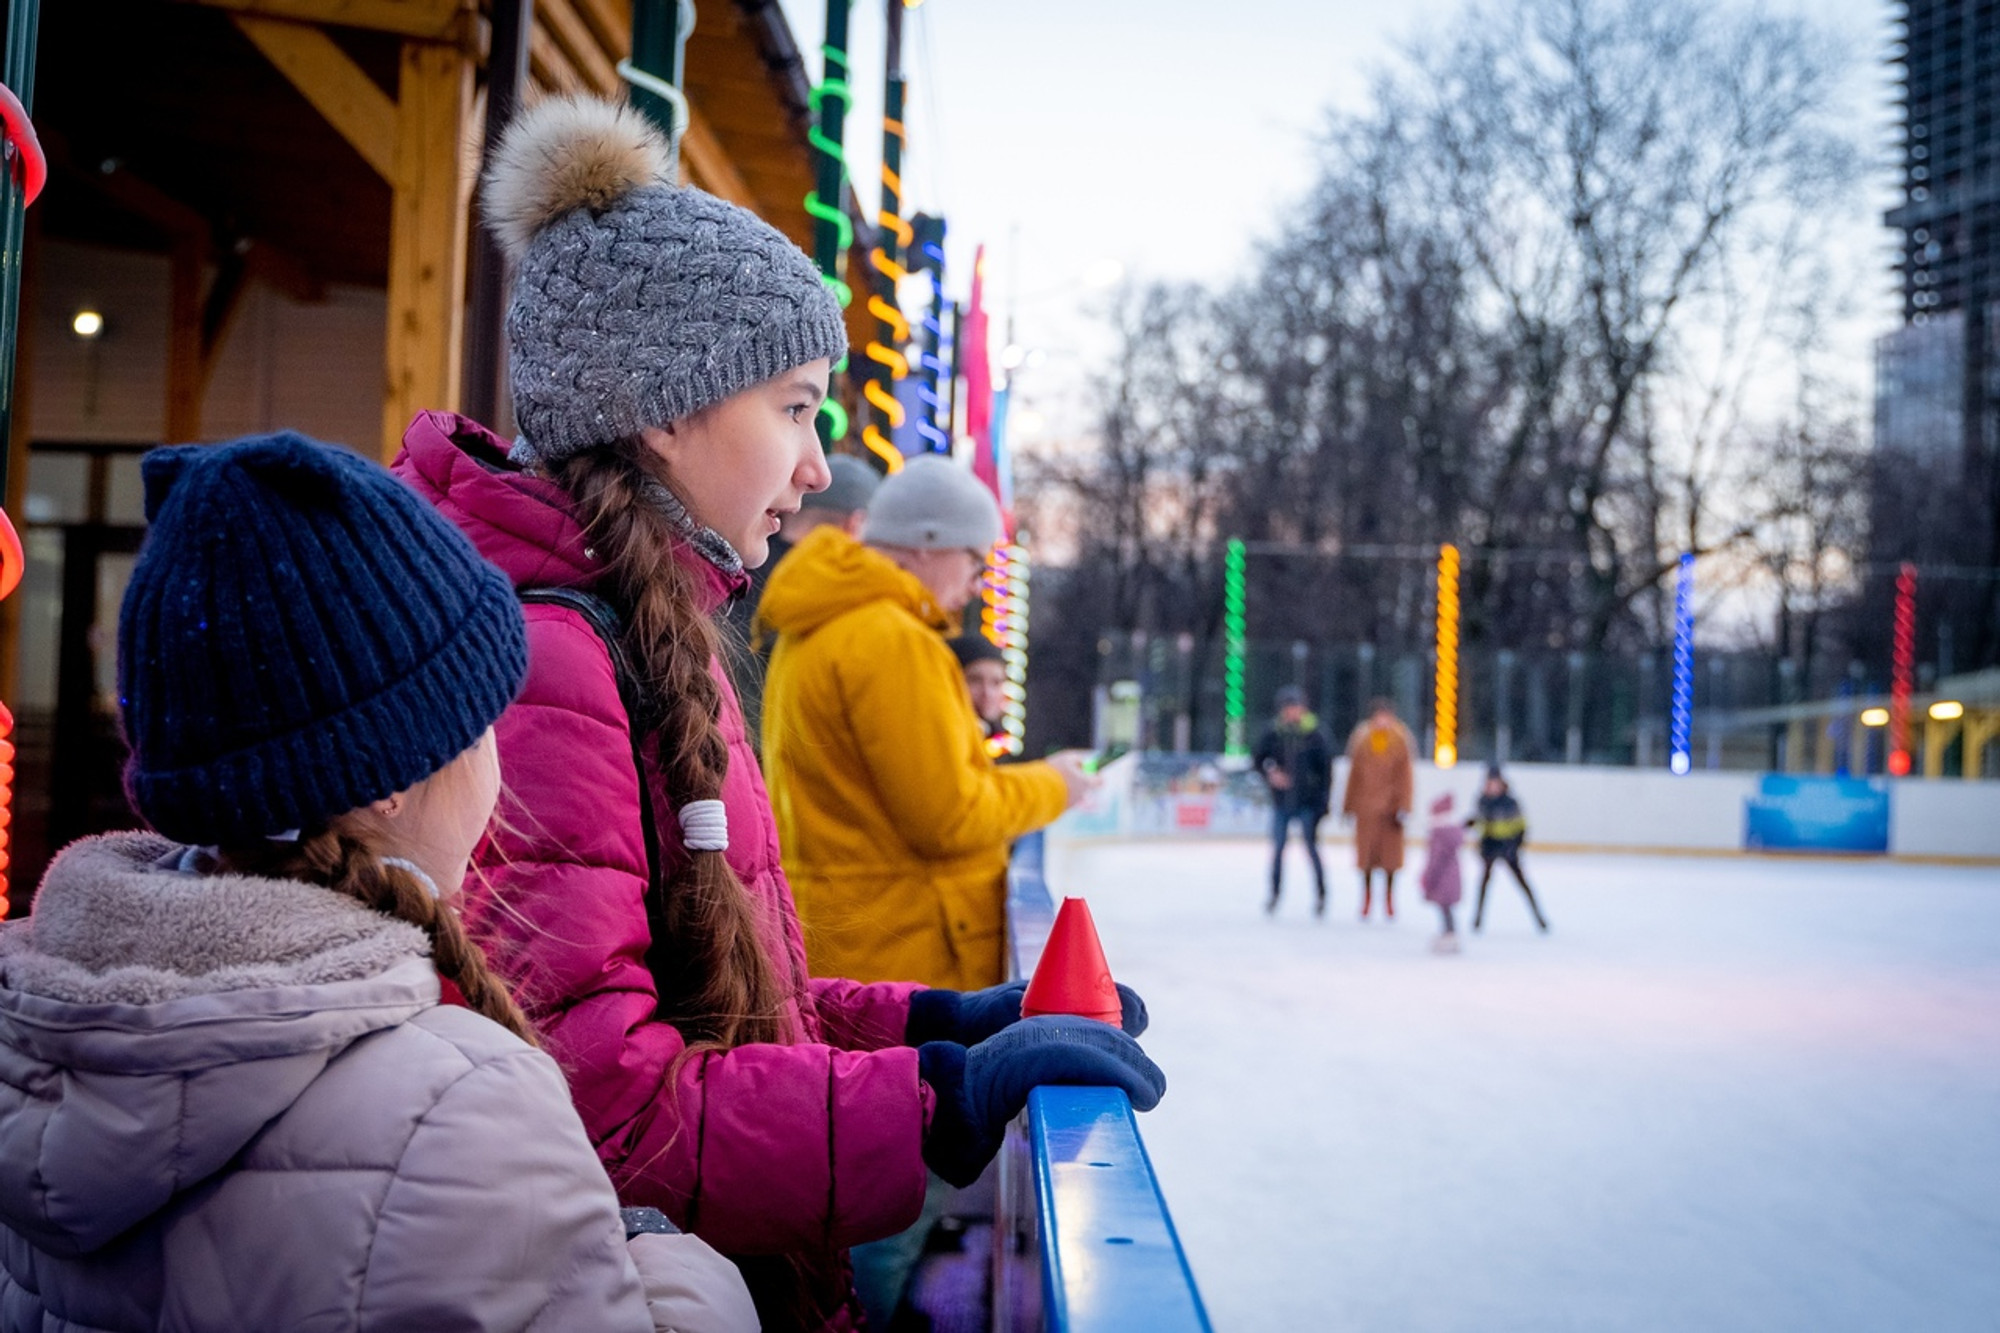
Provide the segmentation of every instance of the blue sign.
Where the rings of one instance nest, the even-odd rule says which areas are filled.
[[[1788,850],[1845,853],[1886,853],[1889,848],[1890,792],[1884,779],[1768,774],[1762,777],[1758,794],[1746,799],[1745,847],[1750,850]]]

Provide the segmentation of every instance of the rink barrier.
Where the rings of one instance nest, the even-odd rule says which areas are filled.
[[[1603,853],[1772,855],[1747,846],[1748,803],[1759,796],[1766,774],[1747,770],[1702,770],[1677,776],[1664,769],[1520,762],[1507,766],[1508,778],[1526,810],[1531,848]],[[1222,756],[1149,754],[1128,754],[1103,769],[1104,785],[1049,830],[1064,843],[1089,839],[1240,837],[1269,838],[1269,798],[1257,774],[1227,765]],[[2000,821],[1990,817],[2000,796],[2000,780],[1885,778],[1889,802],[1888,860],[1950,864],[2000,864]],[[1421,760],[1415,766],[1413,811],[1424,812],[1439,795],[1452,794],[1460,812],[1468,812],[1478,793],[1484,767],[1467,762],[1447,771]],[[1321,826],[1322,843],[1342,840],[1344,826],[1337,813]],[[1336,760],[1334,810],[1339,811],[1347,766]],[[1424,819],[1407,820],[1406,831],[1420,847]],[[1819,855],[1885,855],[1827,851]]]
[[[1211,1326],[1125,1093],[1111,1088],[1047,1087],[1032,1091],[1027,1110],[1009,1129],[997,1181],[992,1327],[1010,1333],[1209,1333]],[[1017,844],[1008,879],[1008,942],[1015,976],[1031,975],[1053,923],[1056,903],[1046,883],[1044,835],[1035,832]]]

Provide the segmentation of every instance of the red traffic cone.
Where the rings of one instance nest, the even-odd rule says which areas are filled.
[[[1065,897],[1022,1002],[1022,1016],[1074,1015],[1119,1025],[1122,1014],[1121,1003],[1087,904],[1082,898]]]

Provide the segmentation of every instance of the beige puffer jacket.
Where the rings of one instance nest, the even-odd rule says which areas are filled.
[[[480,1015],[441,1005],[424,933],[331,891],[291,882],[202,873],[201,857],[148,834],[89,839],[68,849],[49,871],[31,919],[0,928],[0,1329],[8,1330],[649,1330],[653,1328],[607,1177],[592,1152],[555,1063]]]

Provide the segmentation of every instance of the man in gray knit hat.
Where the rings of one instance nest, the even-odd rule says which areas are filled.
[[[1016,838],[1051,821],[1088,789],[1080,753],[998,768],[989,755],[957,661],[944,640],[977,590],[986,555],[1003,534],[993,495],[966,469],[939,456],[921,456],[884,481],[869,506],[863,543],[827,526],[796,546],[767,584],[760,618],[778,637],[766,685],[763,721],[764,756],[787,872],[800,910],[812,973],[868,980],[911,980],[964,992],[1003,982],[1002,942],[1006,850]]]

